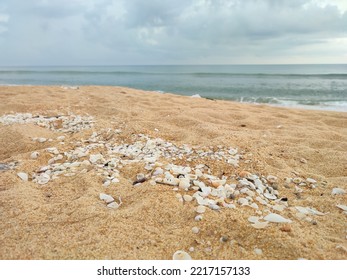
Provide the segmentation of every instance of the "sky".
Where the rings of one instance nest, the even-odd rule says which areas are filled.
[[[141,65],[186,64],[295,64],[347,63],[347,0],[121,0],[0,0],[0,66],[51,65]]]

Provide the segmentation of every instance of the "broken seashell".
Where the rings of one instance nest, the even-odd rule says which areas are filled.
[[[247,199],[245,198],[240,198],[240,200],[239,198],[237,202],[242,206],[247,205],[249,204]]]
[[[313,184],[317,183],[317,181],[311,178],[307,178],[306,181],[311,184]]]
[[[347,211],[347,206],[345,205],[339,204],[335,206],[337,206],[337,207],[345,211]]]
[[[173,254],[173,260],[192,260],[191,256],[186,252],[181,250],[177,251]]]
[[[259,217],[255,216],[250,216],[248,219],[249,222],[253,223],[257,223],[259,221]]]
[[[30,156],[31,159],[37,159],[39,155],[39,152],[35,151],[36,152],[32,152]]]
[[[24,181],[28,181],[28,174],[23,172],[19,172],[18,174],[17,172],[17,176],[23,180]]]
[[[321,215],[319,216],[325,215],[325,214],[313,208],[306,207],[296,206],[294,207],[301,213],[306,214]]]
[[[180,178],[179,181],[179,187],[183,189],[188,189],[190,186],[190,180],[186,178]]]
[[[278,198],[274,195],[266,192],[265,192],[263,195],[267,198],[271,200],[274,200]]]
[[[201,221],[203,218],[203,216],[202,215],[198,215],[194,218],[196,222],[197,221]]]
[[[258,255],[262,255],[262,253],[263,253],[261,249],[257,248],[255,248],[254,251],[255,254]]]
[[[266,227],[267,227],[267,226],[269,222],[265,221],[267,222],[258,222],[251,224],[251,226],[257,229],[262,229]]]
[[[41,174],[41,175],[37,177],[37,183],[43,185],[43,184],[47,184],[49,182],[50,178],[50,176],[48,174],[44,173]]]
[[[184,201],[189,202],[191,202],[193,199],[193,197],[189,195],[183,195],[183,197]]]
[[[198,227],[193,227],[192,230],[192,232],[196,234],[200,232],[198,231],[200,231]]]
[[[287,219],[283,217],[280,215],[273,213],[271,213],[264,217],[264,220],[271,222],[278,223],[289,223],[293,222],[289,219]]]
[[[206,207],[202,205],[200,205],[196,207],[196,212],[200,214],[204,213],[206,211]]]
[[[92,154],[91,156],[90,154],[89,160],[91,163],[95,163],[103,158],[104,157],[100,154]]]
[[[114,198],[111,196],[104,193],[100,193],[99,197],[100,199],[105,201],[106,203],[110,203],[114,201]]]
[[[347,192],[343,189],[341,188],[333,188],[332,193],[332,195],[339,195],[344,194]]]
[[[113,202],[107,204],[107,207],[115,209],[118,209],[120,205],[121,204],[117,204],[119,203],[113,201]]]

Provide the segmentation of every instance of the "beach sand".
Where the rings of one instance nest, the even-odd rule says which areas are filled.
[[[180,96],[118,87],[84,86],[77,89],[48,86],[20,86],[10,87],[0,86],[0,116],[7,114],[26,113],[48,116],[63,114],[89,115],[94,117],[95,123],[93,128],[70,134],[55,131],[33,124],[0,125],[0,163],[18,162],[14,170],[0,171],[0,259],[171,259],[176,250],[185,250],[195,259],[347,259],[347,215],[335,205],[347,203],[346,194],[332,195],[332,189],[338,187],[347,191],[347,113],[293,109]],[[56,147],[61,151],[66,151],[74,147],[76,142],[87,138],[95,131],[109,128],[122,130],[112,139],[113,143],[130,141],[134,135],[145,134],[152,138],[160,138],[178,145],[186,144],[192,147],[235,147],[243,157],[237,167],[207,159],[195,162],[166,158],[163,162],[194,166],[197,162],[207,164],[215,176],[237,176],[243,171],[265,176],[272,175],[277,177],[279,196],[288,198],[288,208],[280,212],[272,211],[292,220],[289,224],[270,223],[265,229],[255,229],[247,219],[256,212],[250,207],[237,205],[236,209],[206,210],[201,221],[194,221],[196,201],[181,203],[175,194],[194,193],[181,190],[174,191],[173,187],[161,184],[152,185],[147,181],[135,187],[132,183],[137,173],[145,173],[144,166],[140,164],[125,166],[120,171],[120,182],[105,188],[101,179],[94,170],[68,177],[62,176],[42,186],[32,181],[23,181],[16,174],[20,172],[32,173],[47,163],[51,156],[43,150],[48,147]],[[285,177],[313,178],[317,181],[315,189],[304,185],[301,193],[296,193],[294,184],[285,185]],[[109,209],[99,198],[100,192],[122,197],[122,205],[117,209]],[[312,207],[326,215],[309,215],[299,218],[293,206]],[[31,139],[35,137],[52,138],[52,142],[38,143]],[[39,159],[30,159],[32,151],[40,151]],[[65,144],[60,144],[56,137],[65,135]],[[194,225],[201,229],[198,234],[191,232]],[[255,254],[255,248],[262,249],[262,254]],[[263,206],[264,216],[268,213]]]

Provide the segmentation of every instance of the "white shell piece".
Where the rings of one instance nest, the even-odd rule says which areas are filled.
[[[307,178],[306,181],[309,183],[313,184],[317,183],[317,181],[311,178]]]
[[[249,204],[247,199],[245,198],[239,198],[238,201],[239,204],[243,206],[246,205],[248,205]]]
[[[262,255],[262,253],[263,253],[261,249],[257,248],[255,248],[254,251],[255,254],[258,255]]]
[[[194,218],[196,222],[197,221],[201,221],[203,218],[203,216],[202,215],[198,215]]]
[[[107,207],[115,209],[118,209],[120,205],[121,204],[119,204],[116,202],[110,202],[112,203],[108,203],[107,206]]]
[[[252,207],[254,209],[259,209],[259,206],[255,203],[253,203],[249,206]]]
[[[181,250],[177,251],[173,254],[173,260],[192,260],[191,256],[186,252]]]
[[[284,210],[286,207],[285,205],[275,205],[271,208],[277,211],[281,211],[280,212]]]
[[[109,186],[111,182],[108,180],[103,183],[103,187],[108,187]]]
[[[249,222],[253,223],[257,223],[259,221],[259,217],[255,216],[250,216],[248,219]]]
[[[202,205],[200,205],[196,207],[196,212],[200,214],[204,213],[206,211],[206,207]]]
[[[107,203],[110,203],[114,201],[114,198],[111,196],[104,193],[100,193],[99,198]]]
[[[180,178],[179,181],[179,187],[183,189],[188,189],[190,186],[190,180],[186,178]]]
[[[183,195],[183,197],[184,201],[189,202],[191,202],[193,199],[193,197],[189,195]]]
[[[17,172],[17,176],[24,181],[28,181],[28,174],[23,172],[19,172],[18,174]]]
[[[89,160],[91,163],[95,163],[104,157],[100,154],[92,154],[91,156],[90,154]]]
[[[158,167],[159,168],[156,168],[152,175],[155,176],[157,176],[163,174],[164,172],[162,168]]]
[[[343,189],[341,188],[333,188],[332,193],[332,195],[339,195],[344,194],[347,192]]]
[[[321,215],[319,216],[325,215],[325,214],[313,208],[306,207],[296,206],[295,207],[299,212],[308,215],[306,214]]]
[[[257,229],[262,229],[266,227],[267,227],[267,226],[269,222],[256,222],[258,223],[254,223],[250,225]]]
[[[39,155],[39,152],[35,151],[31,153],[30,158],[33,159],[37,159]]]
[[[37,177],[37,180],[38,184],[47,184],[49,182],[50,178],[50,176],[48,174],[44,173],[43,173]]]
[[[209,207],[210,209],[215,210],[220,210],[220,206],[216,204],[210,204]]]
[[[275,200],[278,198],[274,195],[266,192],[262,194],[265,195],[263,196],[271,200]]]
[[[280,215],[273,213],[271,213],[264,217],[264,220],[271,222],[278,223],[289,223],[293,222],[289,219],[287,219],[283,217]]]
[[[200,231],[198,227],[193,227],[192,230],[192,232],[196,234],[200,232],[198,231]]]
[[[345,211],[347,211],[347,206],[345,205],[339,204],[335,206],[337,206],[337,207]]]

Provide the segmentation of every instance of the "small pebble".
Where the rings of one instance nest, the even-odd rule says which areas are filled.
[[[223,236],[220,238],[220,242],[223,243],[227,242],[229,239],[227,236]]]

